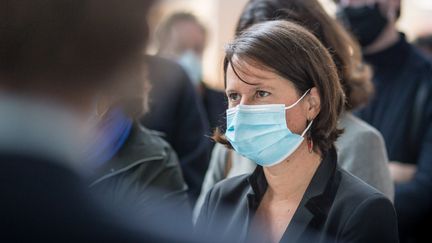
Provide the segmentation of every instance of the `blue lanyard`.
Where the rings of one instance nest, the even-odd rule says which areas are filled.
[[[89,151],[89,160],[96,168],[99,167],[105,163],[110,160],[116,155],[126,142],[129,136],[132,129],[133,124],[133,120],[126,115],[121,109],[111,109],[107,114],[101,122],[99,127],[100,135],[94,141]]]

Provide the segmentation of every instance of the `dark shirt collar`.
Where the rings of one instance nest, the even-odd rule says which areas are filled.
[[[287,236],[291,239],[297,239],[306,230],[310,231],[319,230],[320,227],[325,221],[336,195],[340,180],[340,175],[337,171],[337,157],[335,149],[331,149],[324,158],[318,167],[303,197],[297,210],[294,215],[292,220],[283,237],[282,242]],[[268,185],[262,167],[258,166],[248,180],[251,186],[251,191],[248,195],[249,209],[252,214],[252,218],[258,207],[267,189]]]
[[[328,188],[329,181],[335,172],[337,161],[336,151],[333,149],[328,152],[328,153],[318,167],[312,179],[310,184],[307,189],[304,196],[307,200],[312,199],[325,193]],[[262,166],[257,166],[257,167],[250,177],[248,179],[252,189],[254,197],[258,205],[266,191],[268,186],[263,170]]]
[[[265,177],[262,166],[257,166],[253,173],[252,174],[248,179],[249,182],[251,186],[253,193],[249,194],[249,197],[252,208],[256,210],[267,189],[268,185],[268,184]]]
[[[399,33],[400,37],[396,43],[389,47],[379,52],[371,54],[363,55],[366,62],[372,65],[375,71],[385,70],[389,69],[394,70],[399,68],[403,66],[405,62],[408,58],[410,53],[410,44],[406,41],[406,37],[403,33]]]

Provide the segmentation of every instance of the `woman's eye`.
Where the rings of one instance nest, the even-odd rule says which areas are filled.
[[[270,93],[265,91],[257,91],[256,94],[258,98],[262,98],[266,97],[270,95]]]
[[[237,93],[232,93],[228,94],[228,97],[230,101],[236,101],[240,99],[240,95]]]

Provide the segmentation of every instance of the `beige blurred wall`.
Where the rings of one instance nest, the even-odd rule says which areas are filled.
[[[247,0],[162,0],[155,8],[150,26],[156,27],[159,22],[171,14],[178,11],[186,11],[194,14],[208,27],[209,35],[209,42],[204,57],[204,77],[206,82],[214,87],[223,88],[222,69],[223,52],[225,44],[229,42],[233,37],[235,26],[239,16]],[[405,32],[410,40],[414,39],[418,35],[425,32],[432,33],[432,0],[402,0],[403,8],[401,19],[398,24],[400,29]],[[332,0],[319,0],[330,13],[334,12],[335,8]],[[155,47],[154,45],[149,48],[150,53],[155,53]]]

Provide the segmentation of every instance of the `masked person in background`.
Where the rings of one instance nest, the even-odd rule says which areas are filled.
[[[362,47],[365,60],[373,67],[374,73],[373,79],[376,89],[373,99],[363,108],[358,110],[357,115],[379,130],[384,136],[390,161],[389,166],[395,185],[395,206],[398,217],[401,242],[411,239],[421,238],[422,232],[427,233],[432,210],[432,97],[431,93],[432,81],[432,66],[419,51],[406,41],[405,35],[396,29],[396,22],[400,14],[400,0],[382,0],[378,1],[356,0],[337,2],[339,7],[338,16],[342,23],[356,36]]]
[[[335,65],[330,54],[314,35],[299,25],[286,21],[277,20],[257,24],[241,32],[227,48],[224,64],[226,91],[229,101],[225,134],[215,133],[216,140],[233,148],[240,154],[258,165],[253,173],[230,178],[215,185],[208,193],[196,224],[198,229],[223,235],[238,237],[240,242],[397,242],[397,220],[391,201],[379,192],[362,181],[339,167],[334,143],[342,132],[336,125],[344,107],[344,95]],[[232,229],[237,225],[243,225],[242,229]],[[224,220],[221,224],[217,220],[219,216]]]
[[[178,155],[183,174],[186,182],[189,188],[189,196],[193,205],[199,194],[204,177],[208,166],[212,144],[209,138],[211,132],[209,122],[200,95],[196,92],[195,85],[201,76],[201,64],[190,51],[185,59],[191,69],[186,69],[175,59],[163,55],[149,56],[148,61],[149,79],[152,89],[149,95],[149,113],[141,118],[141,122],[144,126],[156,131],[161,132],[161,136],[170,144]],[[190,35],[198,35],[199,37],[200,32],[191,32]],[[172,36],[168,36],[163,41],[165,42],[170,40]]]
[[[159,44],[158,55],[178,62],[184,69],[200,95],[203,104],[212,130],[219,126],[223,120],[226,107],[226,101],[224,93],[211,88],[203,82],[203,71],[202,60],[207,40],[207,32],[205,27],[194,15],[187,13],[175,13],[167,18],[158,30],[157,35]]]

